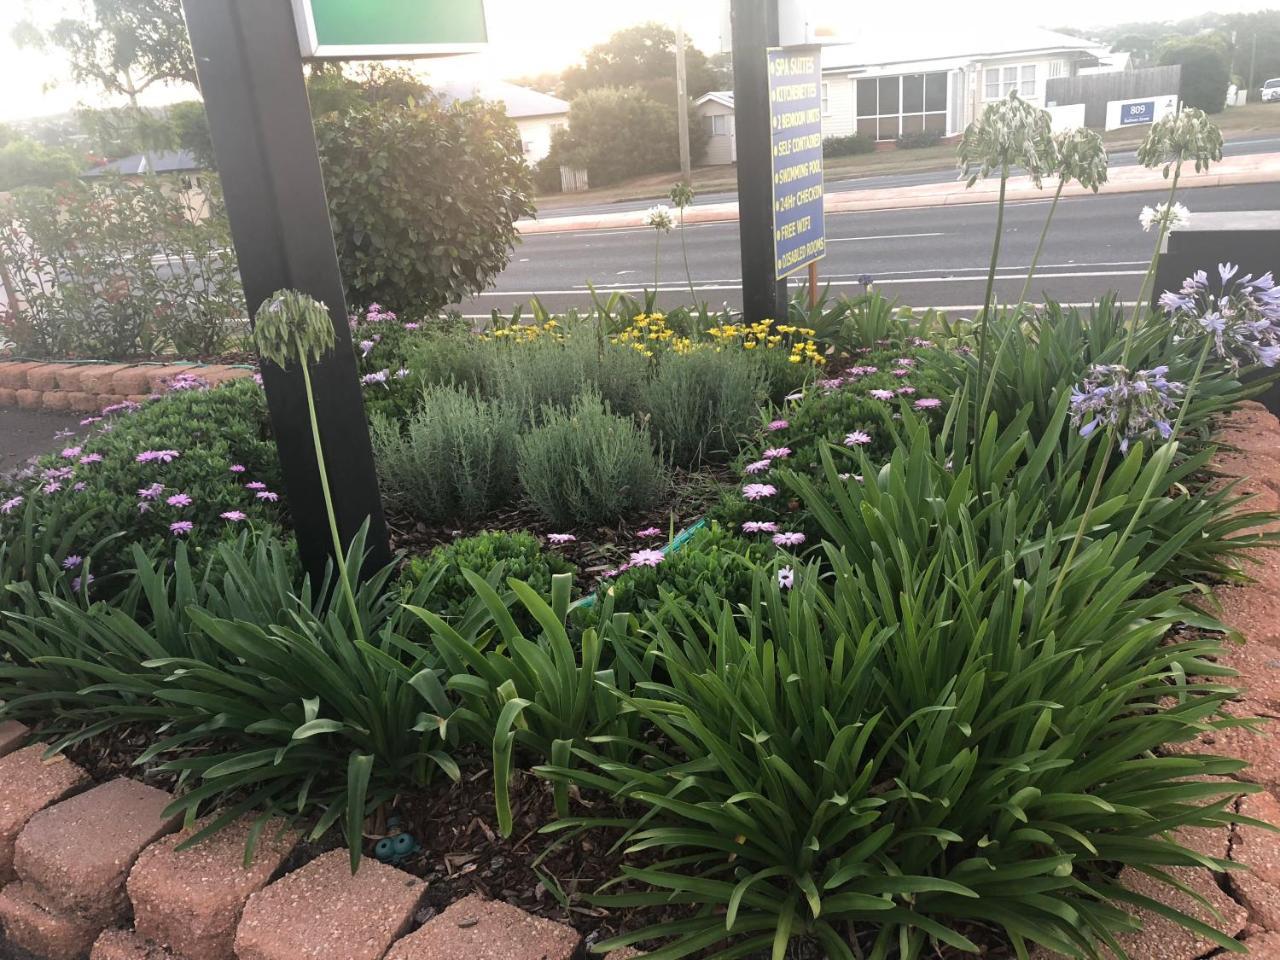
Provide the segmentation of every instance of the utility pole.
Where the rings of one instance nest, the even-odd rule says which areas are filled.
[[[731,17],[734,72],[734,90],[738,156],[737,173],[741,256],[743,315],[747,323],[787,318],[789,310],[786,279],[777,279],[774,247],[772,138],[767,48],[779,45],[778,0],[732,0]]]
[[[682,17],[678,17],[676,31],[676,96],[677,120],[682,181],[687,185],[691,185],[691,164],[688,116],[688,96],[686,63],[685,40]]]
[[[1257,42],[1257,30],[1254,30],[1252,40],[1252,47],[1248,79],[1248,94],[1246,98],[1246,103],[1252,98],[1254,89]]]

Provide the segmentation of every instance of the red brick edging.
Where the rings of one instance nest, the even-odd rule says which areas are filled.
[[[96,414],[105,407],[129,400],[140,402],[154,393],[164,392],[172,378],[185,374],[195,376],[213,386],[251,375],[253,371],[245,367],[215,364],[159,364],[85,363],[0,360],[0,407]]]

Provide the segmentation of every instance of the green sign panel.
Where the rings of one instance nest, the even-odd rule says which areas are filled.
[[[365,59],[442,56],[479,51],[488,42],[483,0],[293,0],[303,58]]]

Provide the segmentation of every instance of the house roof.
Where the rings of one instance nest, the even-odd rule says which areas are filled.
[[[948,23],[943,30],[869,31],[850,43],[823,47],[822,64],[824,70],[874,66],[886,64],[937,60],[974,59],[1058,51],[1075,51],[1092,56],[1106,48],[1098,42],[1042,28],[999,24],[995,18],[979,18],[975,23]]]
[[[508,116],[512,119],[541,116],[568,115],[570,103],[556,97],[504,81],[445,80],[430,83],[432,90],[440,94],[448,101],[472,99],[478,97],[488,100],[504,102]]]
[[[82,175],[88,177],[105,175],[111,173],[129,176],[150,173],[173,173],[198,171],[204,168],[192,153],[184,150],[158,151],[128,156],[85,171]]]
[[[734,109],[734,95],[733,91],[712,91],[704,94],[695,101],[694,105],[699,106],[707,102],[716,102],[730,109]]]

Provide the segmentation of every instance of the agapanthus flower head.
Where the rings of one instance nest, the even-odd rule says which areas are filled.
[[[801,545],[805,542],[806,538],[805,534],[801,532],[787,531],[789,532],[779,532],[773,535],[772,542],[779,547],[792,547]]]
[[[744,472],[749,475],[755,475],[766,472],[773,466],[772,460],[762,459],[747,464],[744,468]]]
[[[868,432],[861,430],[854,430],[847,434],[843,440],[844,446],[851,447],[866,445],[872,443],[872,437]]]
[[[629,566],[645,566],[656,567],[664,560],[664,553],[659,550],[647,549],[631,553],[629,560]]]
[[[778,528],[776,522],[772,521],[744,521],[741,526],[742,533],[776,533]]]
[[[1067,183],[1074,180],[1084,187],[1096,193],[1101,185],[1107,181],[1108,171],[1108,157],[1103,139],[1097,132],[1086,127],[1079,127],[1054,135],[1057,158],[1056,173],[1062,182]]]
[[[1121,451],[1127,451],[1132,440],[1146,436],[1157,436],[1167,440],[1172,434],[1171,418],[1178,406],[1176,397],[1184,392],[1184,385],[1167,379],[1168,368],[1164,366],[1133,372],[1118,364],[1097,364],[1091,367],[1087,379],[1073,391],[1071,400],[1072,418],[1082,437],[1088,437],[1101,428],[1114,429],[1119,437]]]
[[[189,534],[194,530],[194,525],[192,521],[185,520],[173,522],[169,525],[169,529],[172,534],[176,536],[184,536]]]
[[[1054,141],[1049,113],[1022,99],[1015,90],[1006,97],[988,104],[981,115],[966,128],[958,149],[958,164],[969,187],[994,172],[1001,172],[1013,167],[1020,167],[1031,177],[1037,188],[1041,186],[1043,177],[1052,174],[1057,168],[1057,149]]]
[[[744,498],[751,501],[755,501],[768,498],[777,494],[777,489],[773,484],[753,483],[745,485],[742,489],[742,494]]]
[[[70,570],[77,568],[83,564],[83,559],[80,555],[74,554],[70,554],[63,559],[62,564],[63,569]]]
[[[1275,366],[1280,359],[1280,289],[1270,271],[1256,278],[1249,274],[1240,276],[1238,264],[1222,263],[1217,268],[1218,283],[1212,283],[1206,270],[1199,270],[1185,280],[1178,292],[1166,291],[1159,300],[1173,323],[1180,325],[1182,334],[1187,337],[1210,336],[1214,354],[1237,370],[1242,363]]]
[[[576,541],[576,536],[568,533],[549,533],[547,537],[548,542],[555,545],[562,545],[574,542]]]
[[[795,576],[793,569],[789,566],[784,566],[777,571],[777,582],[782,589],[790,589],[794,586]]]
[[[676,182],[669,192],[668,196],[671,201],[677,208],[682,210],[693,202],[695,194],[690,184],[682,180]]]
[[[1202,109],[1185,106],[1179,113],[1173,114],[1153,123],[1137,152],[1138,162],[1149,169],[1164,164],[1163,176],[1168,177],[1172,166],[1187,160],[1194,160],[1196,173],[1208,170],[1210,163],[1222,160],[1223,139],[1221,132]]]
[[[1188,226],[1192,218],[1189,209],[1179,201],[1171,204],[1164,203],[1158,204],[1154,207],[1144,205],[1139,214],[1139,222],[1145,232],[1149,232],[1153,226],[1161,225],[1170,232]]]
[[[253,338],[260,355],[284,369],[299,361],[309,364],[318,360],[333,348],[335,341],[333,322],[326,306],[308,295],[292,290],[279,290],[264,301],[255,315]]]
[[[671,209],[664,204],[657,204],[649,208],[646,212],[644,220],[645,225],[652,227],[661,232],[668,232],[672,229],[673,221]]]

